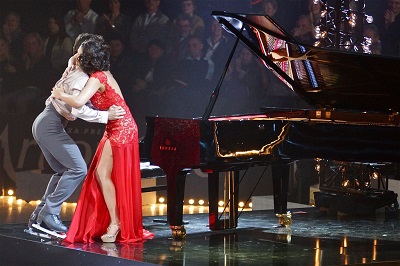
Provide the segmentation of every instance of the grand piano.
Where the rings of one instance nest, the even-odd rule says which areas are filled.
[[[265,108],[259,114],[210,117],[213,106],[218,97],[218,88],[213,92],[203,117],[190,119],[163,117],[147,117],[147,131],[142,143],[141,155],[162,168],[167,176],[167,217],[174,238],[184,237],[186,233],[183,223],[183,205],[186,174],[192,169],[198,168],[208,173],[209,205],[209,225],[211,230],[235,228],[237,224],[238,171],[259,165],[270,165],[272,169],[272,177],[274,200],[274,210],[282,225],[287,219],[287,195],[289,179],[289,163],[303,159],[322,159],[355,162],[400,162],[400,117],[398,113],[400,109],[400,60],[396,58],[313,47],[296,41],[268,16],[260,15],[247,15],[213,11],[212,16],[220,22],[224,29],[253,51],[269,71],[273,72],[285,84],[315,108],[302,110]],[[230,190],[229,219],[222,218],[218,211],[219,172],[228,172]]]

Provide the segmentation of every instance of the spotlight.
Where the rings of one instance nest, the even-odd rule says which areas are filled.
[[[370,175],[370,178],[376,180],[380,177],[380,176],[379,172],[375,171],[372,171]]]
[[[199,205],[204,205],[204,200],[200,199],[198,202]]]
[[[10,188],[7,192],[8,196],[13,196],[14,195],[14,191],[11,189]]]
[[[367,15],[366,18],[366,22],[370,24],[371,23],[374,21],[373,17],[369,15]]]
[[[348,187],[350,184],[350,180],[346,179],[348,180],[344,180],[346,181],[342,182],[342,186],[344,187]]]
[[[224,206],[224,201],[219,201],[218,204],[220,207]]]
[[[160,197],[158,200],[159,203],[164,203],[165,202],[165,198],[164,197]]]
[[[191,205],[195,204],[194,203],[194,199],[189,199],[188,203]]]
[[[244,206],[244,202],[240,202],[238,203],[239,207],[243,208]]]

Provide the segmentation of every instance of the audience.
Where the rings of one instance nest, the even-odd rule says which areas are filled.
[[[72,50],[73,42],[71,38],[66,34],[63,19],[62,17],[55,15],[50,15],[47,25],[48,29],[44,44],[45,54],[47,60],[50,61],[52,67],[57,73],[61,74],[65,69],[67,65],[68,60],[72,55]]]
[[[8,112],[23,112],[38,110],[38,101],[40,101],[40,106],[41,108],[50,87],[55,82],[52,78],[52,73],[49,61],[46,60],[44,52],[44,44],[40,35],[35,32],[28,33],[24,39],[24,49],[21,63],[21,67],[18,71],[19,77],[16,88],[5,96],[3,100],[6,103]]]
[[[76,0],[76,9],[73,9],[67,12],[64,18],[65,26],[65,30],[69,37],[73,40],[81,33],[90,33],[94,34],[96,30],[98,18],[99,17],[97,13],[91,9],[91,0]]]
[[[135,60],[135,67],[133,73],[134,80],[132,89],[133,93],[132,111],[139,128],[139,135],[142,136],[145,132],[145,115],[158,115],[160,112],[160,102],[164,101],[164,96],[172,85],[172,78],[171,78],[173,69],[170,63],[165,56],[165,45],[160,39],[152,39],[149,43],[145,53],[137,60]]]
[[[144,53],[149,41],[156,38],[165,41],[169,33],[170,24],[170,20],[167,16],[163,14],[160,8],[160,0],[144,0],[144,4],[146,8],[146,12],[141,14],[134,20],[130,35],[130,41],[132,46],[132,50],[137,54]]]
[[[123,37],[125,43],[128,44],[129,40],[129,36],[131,29],[132,25],[132,21],[131,17],[121,12],[121,0],[108,0],[109,13],[102,15],[99,19],[98,23],[97,34],[102,35],[107,40],[109,40],[111,36],[117,34]]]
[[[174,64],[180,60],[184,59],[187,55],[187,48],[188,50],[187,42],[190,36],[192,31],[193,25],[192,17],[186,14],[179,14],[176,20],[176,33],[170,36],[167,41],[167,55],[172,64]]]
[[[10,12],[6,15],[4,23],[2,27],[2,32],[4,36],[7,40],[8,41],[11,54],[15,60],[17,60],[21,59],[21,57],[23,50],[23,41],[25,37],[26,34],[21,27],[21,20],[20,15],[14,12]]]
[[[17,68],[16,63],[11,54],[8,42],[5,38],[0,36],[0,98],[3,99],[6,94],[13,90],[14,87],[17,82],[18,77],[17,72]],[[5,112],[5,108],[6,103],[1,102],[1,112]]]
[[[134,69],[133,71],[135,61],[128,45],[125,41],[127,40],[117,33],[110,36],[108,43],[110,47],[110,70],[114,77],[117,81],[120,87],[125,99],[129,105],[132,101],[133,94],[131,88],[134,80],[133,75]]]
[[[308,44],[313,44],[315,40],[314,37],[314,28],[311,20],[309,16],[305,15],[300,15],[296,21],[296,23],[295,28],[293,28],[291,33],[293,38],[297,41],[301,43]]]
[[[217,20],[211,18],[210,25],[210,34],[206,39],[205,58],[212,61],[214,63],[215,69],[213,77],[213,84],[217,84],[222,74],[224,69],[230,53],[233,48],[233,42],[230,42],[226,36],[224,35],[226,31],[222,27]]]
[[[275,0],[262,0],[261,3],[261,14],[263,14],[267,15],[273,19],[278,10],[278,2]]]
[[[376,25],[374,24],[366,24],[368,25],[364,25],[363,34],[366,37],[370,38],[371,41],[370,50],[372,54],[381,54],[381,47],[380,34],[378,29]]]
[[[177,16],[184,14],[185,14],[191,17],[192,25],[191,31],[191,35],[196,35],[200,37],[204,36],[205,29],[205,25],[203,20],[199,15],[195,14],[196,8],[197,8],[195,3],[194,0],[181,0],[181,13]],[[172,34],[177,34],[178,31],[177,26],[177,19],[175,19],[172,24],[172,28],[171,30]]]
[[[387,0],[387,8],[383,14],[384,24],[381,28],[380,31],[382,43],[382,54],[396,56],[400,55],[399,51],[400,51],[399,45],[400,43],[400,0]]]
[[[186,57],[178,62],[173,74],[174,85],[169,90],[166,99],[163,103],[167,105],[161,110],[167,115],[178,115],[188,117],[197,117],[202,115],[207,105],[207,102],[212,92],[210,84],[214,73],[214,65],[211,60],[207,60],[204,56],[204,43],[200,37],[193,35],[189,37],[187,44],[188,53]]]
[[[175,0],[175,5],[168,0],[135,0],[135,12],[129,11],[133,4],[119,0],[102,0],[106,5],[102,7],[98,1],[84,0],[68,0],[76,7],[70,10],[69,6],[64,5],[63,20],[50,11],[42,22],[43,29],[38,30],[30,24],[31,18],[19,15],[15,10],[3,10],[4,17],[0,39],[0,90],[3,111],[20,112],[30,108],[34,98],[38,96],[34,101],[41,104],[40,95],[51,88],[53,80],[64,70],[68,59],[72,55],[71,46],[74,39],[81,32],[95,33],[103,35],[110,46],[111,54],[111,71],[120,84],[128,103],[134,108],[141,110],[140,116],[167,112],[171,105],[194,106],[205,109],[211,93],[222,76],[229,55],[233,46],[233,41],[218,21],[205,15],[218,8],[210,10],[205,2],[192,0]],[[233,106],[225,105],[226,111],[238,112],[247,110],[250,106],[257,106],[259,102],[266,98],[287,97],[279,85],[260,62],[248,49],[237,48],[222,85],[221,94],[243,100],[243,105],[238,104],[238,99]],[[363,34],[371,39],[370,53],[399,56],[400,14],[400,0],[387,0],[387,9],[373,25],[365,25]],[[285,17],[285,24],[293,26],[291,33],[296,40],[303,43],[312,44],[314,40],[313,27],[320,22],[321,11],[323,6],[320,1],[303,0],[304,6],[295,11],[299,14],[290,18]],[[269,15],[282,25],[276,17],[283,18],[282,13],[278,13],[278,3],[285,9],[288,3],[272,0],[255,0],[243,6],[243,13],[249,11],[253,5],[252,13]],[[181,109],[183,117],[202,115],[202,111],[193,109],[190,114]],[[168,112],[172,116],[181,116],[179,112]],[[168,10],[169,17],[162,12],[161,8]],[[128,7],[121,10],[121,5]]]

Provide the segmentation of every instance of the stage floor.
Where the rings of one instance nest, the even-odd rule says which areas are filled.
[[[291,208],[293,223],[289,228],[276,227],[277,219],[271,210],[241,212],[237,229],[210,231],[208,227],[208,213],[184,214],[187,237],[181,241],[171,239],[171,231],[165,222],[166,215],[145,216],[143,222],[146,228],[155,234],[154,238],[143,243],[131,244],[110,244],[96,243],[88,245],[82,244],[67,245],[23,233],[27,222],[4,222],[6,210],[2,204],[0,223],[0,265],[7,265],[199,265],[359,265],[400,265],[400,222],[397,215],[385,215],[384,211],[378,211],[374,217],[360,217],[331,215],[320,211],[313,207],[299,208]]]

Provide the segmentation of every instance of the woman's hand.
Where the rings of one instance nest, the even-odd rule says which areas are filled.
[[[61,99],[63,92],[64,94],[64,89],[61,87],[53,87],[51,94],[52,97],[57,99]]]

